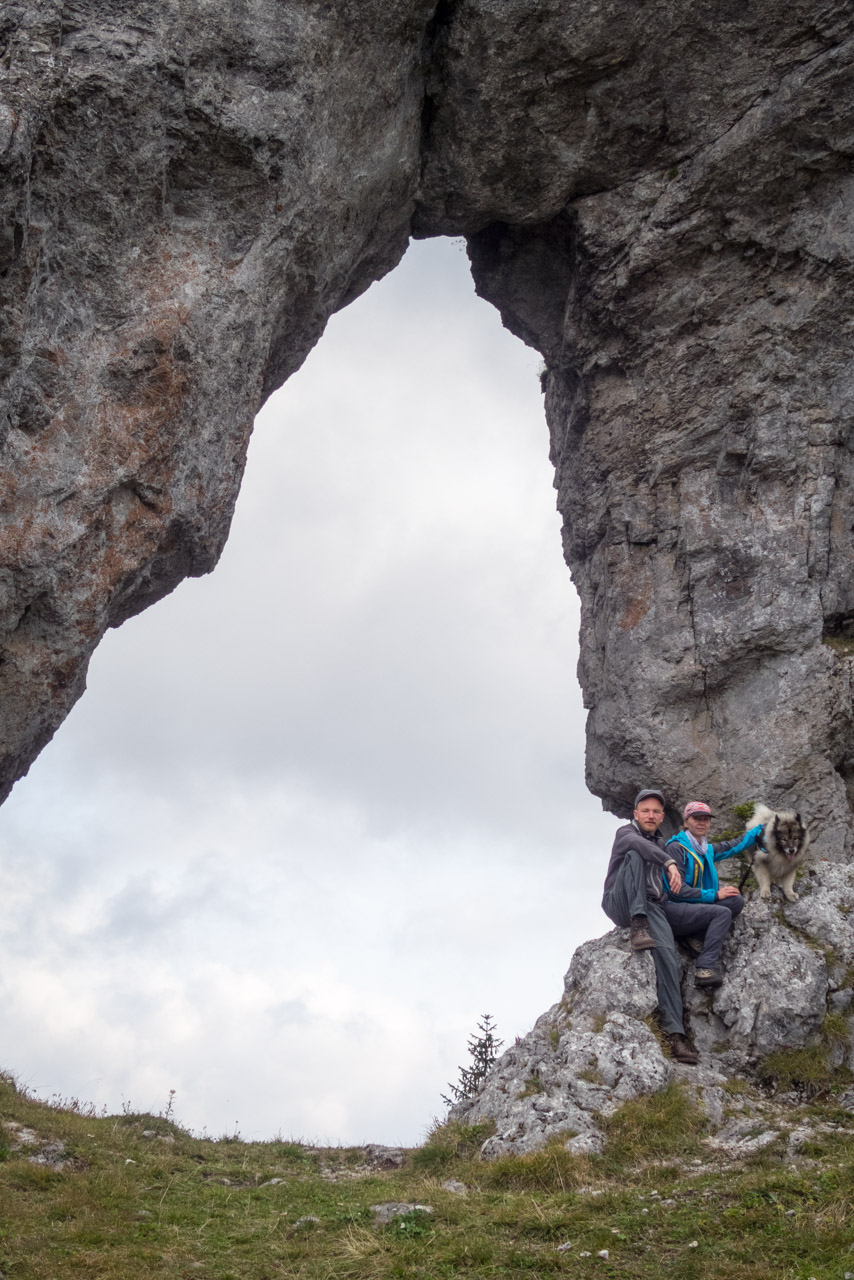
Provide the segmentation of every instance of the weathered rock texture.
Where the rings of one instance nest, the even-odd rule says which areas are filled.
[[[812,820],[821,856],[844,857],[854,789],[851,660],[843,651],[854,623],[852,475],[851,261],[854,254],[854,18],[847,3],[700,5],[687,0],[590,6],[570,0],[247,0],[124,5],[117,0],[11,0],[0,19],[0,161],[4,490],[0,531],[0,796],[23,773],[83,690],[87,661],[103,632],[215,563],[227,533],[254,413],[319,338],[328,317],[396,263],[410,235],[467,234],[477,287],[547,360],[546,397],[567,557],[582,598],[582,681],[589,710],[588,783],[620,813],[640,783],[655,780],[676,798],[699,792],[721,807],[739,800],[797,801]]]
[[[4,475],[0,600],[3,791],[24,771],[83,690],[88,658],[103,633],[171,590],[183,577],[211,570],[227,536],[254,415],[265,397],[301,363],[332,314],[395,264],[405,249],[417,185],[422,96],[421,50],[430,10],[416,0],[348,3],[108,3],[12,3],[1,20],[4,74],[0,112],[0,155],[3,164],[2,321]]]
[[[705,992],[693,986],[691,963],[682,958],[686,1026],[702,1059],[698,1067],[678,1066],[666,1055],[647,1021],[657,1008],[654,968],[650,953],[632,953],[627,930],[616,930],[578,948],[566,975],[563,999],[539,1018],[532,1031],[502,1055],[474,1100],[456,1105],[451,1114],[467,1123],[494,1120],[496,1132],[481,1149],[484,1157],[534,1151],[555,1137],[564,1138],[567,1149],[577,1153],[601,1151],[604,1141],[600,1117],[610,1115],[627,1101],[663,1089],[674,1077],[695,1091],[711,1122],[710,1146],[729,1155],[744,1155],[755,1148],[757,1116],[764,1116],[759,1147],[800,1125],[796,1098],[788,1098],[783,1115],[757,1092],[732,1093],[726,1087],[734,1078],[755,1083],[763,1075],[763,1061],[775,1051],[821,1046],[831,1068],[854,1068],[854,1030],[851,1022],[854,964],[854,868],[823,861],[801,883],[802,900],[790,906],[776,896],[770,904],[754,895],[736,922],[723,952],[725,979],[720,989]],[[828,1044],[825,1018],[833,1013],[836,1036]],[[734,1099],[740,1097],[740,1115],[733,1116]]]

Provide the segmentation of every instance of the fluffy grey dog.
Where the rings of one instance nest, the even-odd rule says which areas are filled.
[[[756,849],[752,864],[760,889],[760,898],[770,899],[772,882],[779,884],[787,900],[794,903],[799,897],[793,887],[797,868],[805,855],[809,842],[809,836],[798,812],[792,811],[773,812],[763,804],[756,804],[747,829],[763,824],[762,847]]]

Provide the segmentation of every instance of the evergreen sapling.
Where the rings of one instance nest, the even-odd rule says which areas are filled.
[[[471,1061],[468,1067],[460,1066],[458,1084],[448,1083],[452,1096],[441,1095],[442,1101],[450,1108],[458,1103],[476,1096],[483,1081],[496,1060],[504,1041],[495,1038],[496,1027],[491,1015],[486,1014],[478,1022],[477,1031],[469,1037],[468,1048]]]

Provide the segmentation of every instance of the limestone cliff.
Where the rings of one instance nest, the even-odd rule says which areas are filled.
[[[102,633],[216,562],[227,534],[253,417],[265,396],[299,365],[331,314],[397,263],[410,235],[466,234],[477,288],[546,360],[546,403],[568,562],[582,598],[582,682],[589,709],[588,784],[620,813],[640,782],[654,779],[676,797],[699,792],[715,802],[797,800],[808,813],[823,857],[845,856],[854,790],[850,637],[853,625],[850,273],[854,244],[852,12],[844,2],[699,6],[683,0],[590,6],[564,0],[274,0],[121,4],[116,0],[13,0],[0,19],[0,99],[3,501],[0,528],[0,796],[20,777],[83,690],[87,662]]]

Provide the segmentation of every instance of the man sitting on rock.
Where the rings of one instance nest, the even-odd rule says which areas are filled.
[[[681,1063],[696,1064],[699,1056],[685,1044],[678,962],[669,915],[690,909],[682,904],[668,901],[664,889],[663,874],[673,894],[683,889],[682,877],[672,852],[667,850],[659,828],[665,816],[663,793],[655,789],[644,789],[636,795],[632,821],[617,830],[605,881],[602,908],[616,926],[629,927],[632,950],[652,949],[656,973],[658,1001],[664,1030],[668,1037],[671,1056]],[[687,933],[696,932],[696,924]]]
[[[733,921],[744,907],[744,899],[734,885],[720,886],[715,863],[753,849],[761,836],[762,826],[758,825],[736,839],[709,843],[708,836],[712,815],[710,807],[702,801],[691,801],[683,809],[684,828],[667,842],[666,850],[675,860],[683,883],[679,890],[674,890],[669,880],[661,884],[666,898],[664,910],[675,936],[683,939],[695,956],[695,984],[700,987],[718,987],[723,981],[719,960],[722,947]]]

